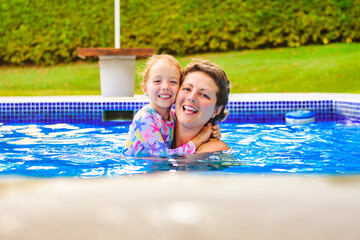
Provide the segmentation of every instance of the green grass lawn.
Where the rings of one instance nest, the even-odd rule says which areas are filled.
[[[236,52],[203,54],[178,58],[183,67],[193,58],[208,59],[220,65],[228,75],[232,85],[231,93],[285,92],[325,92],[360,93],[360,43],[351,44],[333,44],[322,46],[310,46],[295,48],[267,49],[263,50],[252,50]],[[97,63],[82,60],[77,63],[47,67],[0,67],[0,96],[23,96],[46,95],[100,95],[100,84],[99,67]],[[145,59],[141,59],[136,62],[138,73],[144,68]],[[135,94],[142,94],[138,84],[141,78],[137,73]]]

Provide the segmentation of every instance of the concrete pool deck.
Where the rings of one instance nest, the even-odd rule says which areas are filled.
[[[0,182],[0,239],[136,239],[348,239],[360,239],[360,176],[319,177],[240,175],[201,175],[177,172],[113,178],[89,179],[38,179],[2,178]]]

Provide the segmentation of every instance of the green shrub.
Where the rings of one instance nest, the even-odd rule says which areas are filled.
[[[121,47],[153,47],[159,52],[165,52],[178,55],[191,54],[205,52],[218,52],[234,50],[280,47],[294,47],[311,44],[326,44],[334,42],[360,42],[360,0],[301,0],[297,1],[275,0],[264,0],[260,1],[250,0],[185,0],[181,1],[175,0],[158,1],[150,0],[121,0]],[[0,64],[28,64],[49,65],[77,60],[76,47],[114,47],[114,0],[63,0],[13,0],[0,3]]]
[[[114,35],[114,13],[109,17],[107,13],[112,11],[110,8],[114,5],[112,1],[108,0],[101,4],[100,1],[92,0],[81,0],[74,1],[68,0],[64,1],[56,0],[49,1],[45,0],[14,0],[0,3],[0,16],[2,20],[0,23],[0,61],[4,63],[22,64],[27,63],[43,64],[50,65],[63,62],[70,62],[77,58],[76,47],[107,46],[111,46],[114,41],[108,37]]]

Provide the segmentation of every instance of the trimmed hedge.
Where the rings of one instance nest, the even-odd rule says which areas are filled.
[[[114,8],[114,4],[112,0],[103,1],[89,0],[67,0],[63,1],[59,0],[13,0],[0,3],[0,61],[4,63],[20,64],[27,63],[32,63],[46,65],[52,65],[57,63],[73,61],[77,58],[76,47],[103,46],[112,46],[114,42],[112,37],[114,34],[114,14],[110,15]]]
[[[333,42],[360,42],[360,0],[301,0],[297,1],[277,0],[264,0],[260,1],[250,0],[168,0],[164,1],[142,0],[121,0],[121,47],[154,47],[157,51],[180,55],[207,52],[213,52],[274,47],[294,47],[310,44],[327,44]],[[76,47],[114,47],[114,0],[63,0],[13,0],[0,3],[0,63],[7,64],[22,64],[33,63],[43,65],[49,65],[77,60]]]

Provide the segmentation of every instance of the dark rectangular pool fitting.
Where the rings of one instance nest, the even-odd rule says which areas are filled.
[[[135,112],[134,110],[104,110],[102,114],[102,120],[105,121],[132,121],[134,116]]]

